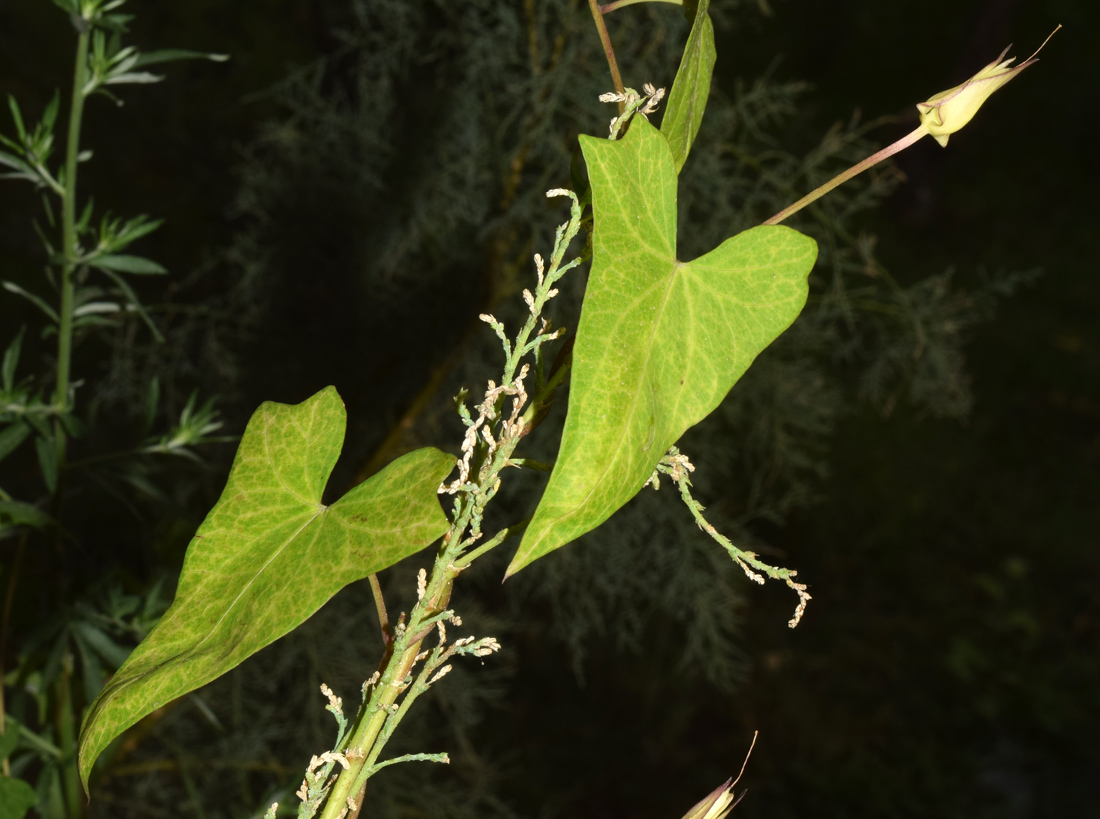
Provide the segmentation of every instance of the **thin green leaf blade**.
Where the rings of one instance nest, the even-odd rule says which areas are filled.
[[[200,52],[191,50],[179,49],[164,49],[140,54],[134,63],[134,67],[138,67],[174,61],[198,59],[203,59],[218,62],[224,62],[229,59],[229,55],[225,54]]]
[[[37,178],[37,174],[33,167],[19,157],[5,151],[0,151],[0,164],[10,167],[20,172],[20,174],[11,176],[22,176],[33,180]]]
[[[710,87],[716,56],[713,25],[708,13],[709,0],[699,0],[694,21],[668,101],[660,130],[665,136],[671,149],[677,174],[681,170],[699,130],[709,95]]]
[[[122,254],[107,254],[91,258],[88,262],[92,267],[124,273],[147,275],[162,275],[168,272],[166,268],[148,258]]]
[[[21,347],[26,327],[21,327],[19,331],[6,349],[0,367],[0,385],[4,392],[11,392],[15,384],[15,375],[21,353]]]
[[[127,300],[130,307],[135,311],[150,330],[158,343],[163,343],[165,340],[152,318],[145,309],[135,292],[123,278],[112,270],[105,268],[100,268],[103,273],[111,279],[122,292]]]
[[[3,460],[22,444],[31,433],[31,428],[26,424],[20,421],[15,421],[0,431],[0,461]]]
[[[10,501],[0,501],[0,519],[7,525],[14,526],[25,525],[42,530],[49,528],[53,523],[53,519],[40,509],[28,503],[14,500]]]
[[[27,143],[27,136],[25,126],[17,100],[12,94],[8,94],[7,97],[11,113],[20,142]]]
[[[60,321],[56,312],[44,299],[26,290],[13,282],[7,281],[3,281],[2,286],[7,290],[26,299],[36,306],[52,320],[55,324]]]
[[[80,739],[80,772],[85,785],[96,756],[119,734],[158,707],[216,678],[307,619],[341,588],[422,549],[445,532],[448,524],[438,502],[437,487],[454,465],[454,457],[433,449],[421,449],[404,456],[329,507],[321,505],[322,492],[342,447],[346,415],[336,390],[330,387],[298,405],[264,403],[253,416],[246,429],[222,496],[199,528],[185,558],[176,599],[160,621],[108,683],[87,714]]]
[[[48,490],[52,494],[56,491],[58,484],[58,467],[55,440],[51,437],[37,437],[35,441],[35,446],[41,473]]]
[[[675,259],[676,169],[666,138],[641,118],[635,118],[626,137],[618,142],[581,137],[592,187],[595,224],[593,266],[577,332],[568,412],[560,449],[548,486],[508,571],[509,575],[601,524],[640,490],[665,452],[688,429],[714,410],[757,355],[796,319],[807,298],[807,277],[816,257],[816,243],[795,231],[779,226],[758,227],[733,237],[705,256],[686,264]]]

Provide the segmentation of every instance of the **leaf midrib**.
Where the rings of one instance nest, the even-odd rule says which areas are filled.
[[[653,348],[655,343],[656,329],[660,319],[663,315],[668,303],[670,294],[677,279],[677,271],[685,265],[679,262],[673,257],[670,262],[668,257],[663,254],[654,253],[659,263],[670,266],[672,270],[672,275],[667,277],[664,295],[652,321],[646,346],[642,366],[639,370],[639,376],[632,393],[628,414],[628,421],[633,419]],[[585,506],[594,493],[596,488],[601,485],[603,476],[608,474],[616,459],[608,458],[603,461],[604,465],[599,474],[600,480],[594,480],[588,492],[563,518],[572,516]],[[622,443],[625,436],[629,433],[630,426],[628,422],[619,438],[614,439],[616,458],[622,450]],[[547,536],[549,529],[540,537],[540,541]],[[642,293],[651,292],[648,288]],[[690,345],[693,350],[695,345]],[[624,317],[627,311],[623,312]]]
[[[303,496],[289,485],[277,469],[271,447],[271,435],[266,433],[263,437],[265,458],[278,485],[290,496],[300,501],[305,506],[316,506],[314,513],[304,521],[300,527],[284,541],[250,577],[242,589],[198,643],[179,654],[174,655],[152,666],[139,676],[130,678],[117,691],[121,691],[159,669],[165,667],[181,656],[197,654],[217,631],[225,620],[268,567],[316,520],[328,510],[327,506]],[[269,431],[274,419],[269,413],[265,419],[265,432]]]

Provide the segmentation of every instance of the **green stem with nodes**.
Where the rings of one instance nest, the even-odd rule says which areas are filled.
[[[793,204],[763,222],[764,225],[776,225],[855,176],[914,144],[929,132],[922,125],[909,134],[843,172]]]
[[[600,10],[604,15],[620,8],[640,3],[653,2],[660,2],[683,6],[683,0],[613,0],[615,1],[601,5]]]
[[[598,0],[589,0],[590,9],[606,56],[615,90],[620,95],[625,94],[625,89],[619,70],[610,38]],[[624,103],[620,101],[619,105],[620,115],[624,110]]]
[[[470,549],[481,537],[483,509],[500,488],[500,473],[512,463],[511,456],[533,420],[544,414],[570,367],[565,360],[538,389],[525,413],[520,416],[524,357],[539,353],[543,344],[559,337],[560,332],[548,333],[545,326],[532,338],[545,305],[556,293],[553,286],[567,271],[583,262],[582,256],[562,265],[564,256],[581,227],[583,208],[573,193],[557,189],[547,195],[568,195],[572,201],[570,221],[558,227],[549,266],[544,272],[543,260],[537,256],[538,284],[534,293],[523,291],[530,315],[512,342],[508,338],[501,323],[489,315],[481,316],[500,337],[506,358],[501,387],[491,389],[480,406],[477,422],[460,401],[460,413],[468,427],[465,459],[460,462],[460,481],[439,489],[456,495],[451,526],[442,540],[429,577],[421,582],[418,601],[405,624],[398,622],[379,671],[364,687],[364,702],[348,737],[337,749],[347,763],[328,791],[320,819],[338,819],[361,808],[353,799],[363,793],[368,779],[379,769],[399,761],[447,761],[444,754],[414,754],[378,763],[381,752],[414,701],[447,669],[439,666],[456,653],[466,653],[474,649],[490,653],[500,647],[478,649],[486,640],[444,648],[442,622],[455,619],[447,609],[455,578],[478,558],[527,526],[526,520],[504,530],[476,549]],[[438,647],[423,652],[423,642],[438,628],[441,633]],[[501,405],[509,394],[517,401],[509,419],[502,418]],[[413,680],[414,669],[421,660],[425,662]],[[476,481],[468,472],[476,467]],[[476,448],[478,458],[471,465]]]
[[[406,679],[414,665],[424,638],[431,632],[423,629],[423,622],[433,614],[439,614],[449,598],[455,572],[447,570],[451,550],[446,543],[437,557],[430,584],[424,598],[413,610],[408,629],[400,630],[395,640],[393,654],[360,715],[360,721],[347,744],[346,754],[349,767],[341,772],[333,786],[321,815],[322,819],[338,819],[348,807],[349,796],[358,793],[365,781],[359,782],[360,774],[366,769],[367,758],[376,758],[383,743],[377,742],[386,723],[397,716],[391,709],[406,685]]]
[[[476,559],[512,537],[523,535],[533,516],[529,516],[518,523],[504,529],[499,532],[491,539],[477,548],[467,553],[455,561],[453,565],[460,571],[468,566]]]
[[[75,277],[78,254],[76,227],[76,198],[79,148],[87,68],[90,28],[87,21],[81,20],[84,29],[79,30],[69,119],[62,212],[63,239],[62,250],[61,303],[59,313],[57,368],[56,376],[55,405],[62,411],[68,406],[69,396],[72,348]],[[54,428],[58,476],[64,472],[66,447],[66,433],[59,419],[55,419]]]
[[[690,491],[691,481],[687,474],[695,469],[676,447],[671,447],[666,455],[657,466],[657,471],[670,476],[679,489],[682,499],[700,528],[727,550],[731,557],[750,579],[759,584],[764,585],[764,578],[751,569],[755,569],[774,579],[783,581],[799,595],[799,603],[794,615],[787,625],[792,628],[797,626],[811,597],[806,590],[806,584],[794,581],[797,574],[795,570],[774,567],[759,560],[755,553],[742,550],[721,534],[702,515],[703,507],[692,496]]]

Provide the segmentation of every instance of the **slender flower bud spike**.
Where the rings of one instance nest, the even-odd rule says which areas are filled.
[[[928,100],[917,104],[922,126],[941,146],[946,146],[950,135],[966,125],[985,101],[996,91],[1016,76],[1023,70],[1037,61],[1037,54],[1061,26],[1059,25],[1033,55],[1015,67],[1010,67],[1016,58],[1003,59],[1011,46],[1007,47],[998,57],[961,85],[935,95]]]

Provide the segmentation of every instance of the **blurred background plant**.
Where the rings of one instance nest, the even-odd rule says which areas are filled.
[[[739,763],[753,729],[763,729],[738,811],[752,816],[1011,815],[1047,775],[1074,787],[1082,763],[1056,704],[1069,679],[1096,679],[1089,661],[1049,665],[1096,629],[1084,590],[1064,610],[1033,600],[1042,572],[998,573],[1004,549],[1026,555],[1054,524],[1019,527],[1006,504],[1043,518],[1022,455],[1048,446],[1018,426],[1070,417],[1082,431],[1040,457],[1048,472],[1077,476],[1062,508],[1087,495],[1088,394],[1062,388],[1061,410],[1040,387],[1013,393],[1015,379],[1068,379],[1095,358],[1087,333],[1052,325],[1028,335],[1029,322],[1089,303],[1087,287],[1062,301],[1033,296],[978,334],[998,298],[1034,277],[1027,271],[986,276],[977,266],[1015,271],[1049,255],[1043,242],[1017,252],[1024,229],[991,203],[1026,201],[1021,188],[1047,189],[1036,150],[960,140],[903,158],[911,184],[888,166],[819,202],[791,224],[817,238],[822,251],[806,313],[756,364],[716,416],[684,443],[716,525],[766,554],[780,550],[814,585],[814,607],[796,635],[783,634],[790,602],[784,594],[749,596],[727,561],[686,521],[673,492],[648,493],[601,531],[499,587],[505,553],[466,574],[455,604],[475,631],[498,635],[512,664],[462,670],[403,725],[394,742],[453,754],[450,769],[393,768],[364,808],[384,816],[677,816]],[[220,395],[233,429],[263,400],[296,401],[334,383],[349,406],[348,447],[333,480],[341,490],[411,447],[458,441],[450,395],[484,379],[496,343],[475,318],[482,311],[513,322],[531,253],[547,244],[555,219],[541,193],[568,181],[578,132],[601,133],[614,111],[595,100],[611,87],[584,2],[303,1],[233,6],[195,0],[186,10],[151,6],[133,25],[151,39],[167,30],[249,56],[234,98],[195,74],[201,93],[161,103],[147,95],[128,121],[130,150],[103,157],[141,201],[163,197],[166,178],[189,194],[165,203],[172,223],[187,221],[186,240],[149,237],[191,272],[148,310],[168,341],[158,345],[132,316],[111,335],[96,391],[141,418],[147,384],[159,373],[166,404],[178,413],[191,390]],[[903,47],[883,42],[890,13],[843,2],[822,10],[717,0],[719,67],[708,115],[680,182],[681,246],[692,256],[773,213],[916,122],[914,102],[982,65],[1010,40],[1007,20],[1044,33],[1050,21],[974,2],[961,34]],[[325,646],[375,633],[367,589],[350,588],[298,631],[208,688],[153,717],[122,741],[93,784],[92,816],[259,816],[274,798],[288,804],[303,763],[291,749],[331,742],[320,682],[350,698],[382,646],[365,637],[362,668],[337,667]],[[688,26],[673,6],[645,3],[607,18],[627,84],[669,86]],[[213,498],[179,472],[171,514],[130,530],[112,561],[145,584],[178,566],[184,544]],[[963,346],[975,335],[992,397],[965,428],[974,398]],[[580,300],[580,281],[555,304],[557,322],[569,324]],[[1019,634],[1004,623],[1040,623],[1022,671]],[[396,566],[386,596],[410,599],[409,565]],[[497,511],[522,518],[534,497],[521,492]],[[1078,540],[1065,531],[1064,563],[1085,567]],[[4,230],[14,267],[27,255],[14,228]],[[848,114],[855,102],[892,117],[868,122]],[[934,2],[920,13],[938,21],[964,13]],[[1059,338],[1060,370],[1043,358],[1048,338]],[[93,530],[112,540],[120,529],[106,513]],[[965,235],[991,221],[988,243]]]
[[[0,462],[0,539],[15,543],[3,577],[5,593],[0,631],[0,742],[3,746],[0,797],[17,819],[33,798],[42,817],[76,817],[84,814],[84,798],[76,775],[75,740],[83,710],[168,605],[160,579],[151,588],[137,576],[122,577],[124,563],[112,545],[116,525],[104,525],[113,515],[140,519],[173,507],[176,493],[196,480],[168,462],[178,458],[205,467],[194,448],[226,439],[213,436],[222,425],[211,399],[199,407],[194,391],[166,433],[157,433],[166,416],[158,375],[146,381],[142,403],[120,401],[94,386],[111,349],[95,342],[140,328],[160,344],[166,341],[130,278],[168,273],[159,263],[124,251],[162,224],[144,215],[126,219],[96,213],[93,197],[77,197],[78,166],[93,158],[80,142],[85,100],[100,94],[120,105],[118,86],[159,82],[163,77],[144,70],[150,65],[189,58],[225,59],[219,56],[176,50],[143,53],[120,42],[132,17],[119,11],[125,0],[55,0],[76,31],[75,66],[61,162],[54,168],[55,131],[62,105],[57,91],[31,129],[16,96],[7,96],[13,131],[0,135],[0,163],[7,179],[30,182],[41,199],[41,216],[31,220],[44,252],[43,274],[35,284],[3,281],[7,295],[24,299],[40,312],[29,337],[24,324],[7,344],[0,373]],[[16,667],[6,668],[9,628],[20,629]]]

